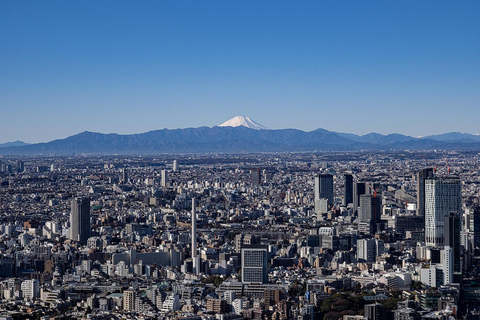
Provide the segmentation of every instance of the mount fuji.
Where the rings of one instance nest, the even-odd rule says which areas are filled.
[[[258,123],[246,116],[235,116],[235,117],[219,125],[219,127],[238,127],[242,126],[248,128],[256,130],[269,130],[268,128]]]

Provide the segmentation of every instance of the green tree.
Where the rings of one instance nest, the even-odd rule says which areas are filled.
[[[387,299],[382,302],[382,304],[386,309],[391,310],[395,310],[397,307],[397,303],[403,299],[395,297],[391,296],[393,297],[388,297]]]
[[[338,320],[342,318],[342,314],[340,312],[332,311],[325,314],[323,319],[326,320]]]
[[[362,288],[361,284],[359,283],[357,283],[354,288],[354,292],[358,294],[361,292]]]
[[[413,290],[421,290],[422,288],[422,282],[418,281],[412,281],[411,288]]]
[[[220,276],[216,276],[213,282],[216,287],[218,287],[223,281],[223,280]]]

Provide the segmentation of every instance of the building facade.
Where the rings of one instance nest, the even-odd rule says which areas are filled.
[[[71,204],[70,227],[70,239],[81,243],[86,244],[89,237],[91,233],[90,218],[90,198],[84,198],[80,199],[78,198],[72,200]]]
[[[425,238],[426,246],[439,247],[444,246],[444,227],[445,217],[452,213],[460,213],[461,209],[461,183],[458,177],[439,178],[425,179]]]

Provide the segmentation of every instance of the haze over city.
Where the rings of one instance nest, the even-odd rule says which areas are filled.
[[[305,1],[300,4],[286,1],[265,2],[259,1],[148,1],[139,3],[128,1],[37,2],[31,1],[3,1],[0,5],[0,35],[2,42],[0,65],[0,109],[1,113],[0,142],[20,140],[30,143],[45,142],[87,131],[107,133],[138,133],[165,128],[215,126],[239,114],[248,116],[271,129],[295,128],[307,131],[323,128],[333,131],[363,134],[371,132],[404,134],[416,137],[453,131],[478,133],[480,72],[479,1],[396,2],[374,1]]]

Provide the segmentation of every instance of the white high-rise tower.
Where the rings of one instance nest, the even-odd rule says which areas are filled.
[[[196,232],[196,202],[195,198],[192,198],[192,222],[192,232],[191,236],[192,244],[191,242],[192,258],[194,258],[195,259],[197,255],[197,251]]]
[[[197,248],[196,227],[196,202],[195,198],[192,198],[192,236],[191,234],[192,241],[191,248],[192,252],[193,266],[193,273],[198,274],[200,273],[200,258],[197,254]]]
[[[457,177],[437,177],[435,178],[425,179],[425,238],[426,246],[439,247],[444,246],[444,219],[451,213],[460,213],[461,209],[461,180]]]
[[[164,170],[161,171],[161,186],[163,187],[167,187],[168,181],[167,172],[168,171],[164,169]]]

